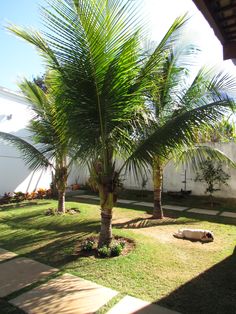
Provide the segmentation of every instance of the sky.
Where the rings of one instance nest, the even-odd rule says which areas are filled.
[[[24,77],[30,79],[44,73],[44,68],[42,60],[33,47],[11,34],[6,30],[6,26],[10,23],[23,26],[28,26],[37,29],[41,28],[40,18],[39,5],[44,3],[44,0],[0,0],[0,41],[1,45],[0,54],[0,86],[13,90],[18,90],[17,83]],[[176,17],[187,12],[191,17],[187,29],[187,35],[200,47],[202,51],[199,62],[213,65],[217,63],[222,63],[222,48],[220,43],[214,35],[212,30],[201,14],[197,9],[191,0],[142,0],[142,13],[145,19],[148,23],[150,39],[157,42],[161,39]],[[232,72],[236,71],[231,61],[224,61],[224,66]]]

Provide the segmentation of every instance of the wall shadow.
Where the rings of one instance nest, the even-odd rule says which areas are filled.
[[[1,174],[0,187],[0,195],[10,192],[14,192],[24,182],[24,187],[21,188],[22,192],[26,192],[29,188],[29,191],[33,190],[38,187],[40,179],[41,179],[40,174],[41,176],[42,171],[36,172],[33,171],[28,168],[25,163],[21,157],[22,155],[19,150],[17,150],[14,146],[10,145],[5,142],[5,144],[0,138],[0,170]],[[26,129],[21,129],[16,132],[10,132],[14,135],[22,138],[28,141],[29,133]]]

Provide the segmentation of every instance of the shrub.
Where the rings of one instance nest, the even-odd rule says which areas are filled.
[[[45,198],[47,194],[47,190],[42,188],[41,188],[37,190],[37,198],[40,199],[44,199]]]
[[[92,240],[87,240],[83,245],[83,250],[88,252],[92,250],[94,246],[94,241]]]
[[[0,203],[1,205],[4,204],[8,204],[13,202],[13,195],[15,194],[11,193],[4,193],[4,196],[0,199]]]
[[[110,257],[111,253],[111,248],[107,247],[108,246],[104,246],[102,247],[97,250],[98,252],[98,256],[102,257],[103,258]]]
[[[46,216],[52,216],[56,215],[56,210],[52,208],[50,208],[46,210],[45,213]]]
[[[124,248],[126,244],[127,243],[123,240],[122,239],[119,243],[121,246],[123,250]]]
[[[24,201],[26,199],[25,194],[26,193],[20,192],[14,192],[14,196],[13,201],[18,203],[19,202]]]
[[[111,248],[111,256],[119,256],[121,253],[123,249],[123,245],[122,247],[121,243],[120,243],[113,245]]]

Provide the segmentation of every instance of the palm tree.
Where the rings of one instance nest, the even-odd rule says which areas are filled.
[[[164,125],[149,129],[153,122],[146,105],[145,91],[151,87],[150,76],[153,71],[163,59],[163,52],[178,39],[178,32],[185,22],[186,17],[180,17],[175,21],[157,49],[149,56],[143,55],[140,43],[142,36],[139,20],[138,8],[133,1],[125,0],[55,0],[50,2],[50,8],[46,7],[42,9],[44,21],[48,28],[48,32],[43,37],[37,32],[12,26],[10,30],[17,35],[37,47],[47,64],[49,70],[52,74],[50,82],[62,114],[66,114],[71,134],[78,144],[78,155],[85,161],[90,161],[93,176],[96,180],[99,191],[101,211],[101,230],[99,240],[99,246],[110,245],[112,238],[112,212],[116,201],[117,187],[119,183],[119,174],[126,169],[133,169],[135,173],[142,167],[152,162],[154,156],[168,156],[171,149],[190,142],[192,129],[197,125],[217,120],[229,106],[229,100],[219,94],[218,101],[210,104],[204,104],[190,111],[183,112]],[[116,162],[116,157],[122,157],[124,162],[119,168]],[[143,133],[149,135],[144,138]]]
[[[202,106],[213,106],[222,100],[227,98],[236,88],[235,79],[223,71],[219,71],[216,69],[201,68],[195,76],[192,70],[196,71],[193,65],[195,63],[197,48],[191,44],[181,42],[163,51],[164,57],[151,74],[152,85],[147,92],[148,102],[154,113],[156,123],[156,127],[163,127],[179,117],[185,112],[189,114]],[[195,132],[190,136],[193,144],[188,146],[184,145],[177,146],[165,156],[155,156],[152,163],[153,175],[154,197],[154,201],[153,218],[163,218],[163,212],[161,204],[162,184],[163,169],[168,162],[172,159],[180,158],[180,153],[182,161],[184,156],[188,157],[194,158],[195,164],[195,168],[197,159],[201,161],[210,157],[219,160],[225,161],[233,165],[233,162],[226,157],[222,152],[205,145],[199,145],[195,147],[192,145],[198,143],[197,137],[194,137]],[[212,130],[212,123],[206,127]],[[205,125],[202,134],[206,133]],[[200,124],[197,128],[200,133]],[[186,150],[189,150],[188,154]]]
[[[33,117],[27,127],[31,135],[32,143],[24,140],[14,135],[8,133],[0,132],[0,137],[4,140],[14,145],[22,154],[23,159],[30,169],[36,170],[40,168],[51,169],[54,183],[58,192],[58,213],[65,213],[65,192],[67,183],[68,173],[73,161],[72,155],[73,147],[70,139],[68,136],[67,122],[65,120],[61,128],[58,122],[59,116],[57,110],[57,105],[54,98],[50,92],[46,93],[34,83],[26,80],[24,80],[20,86],[21,90],[30,104],[33,113]],[[60,122],[64,118],[60,116]]]

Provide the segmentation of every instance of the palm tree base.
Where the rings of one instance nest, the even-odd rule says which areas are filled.
[[[154,209],[153,211],[152,218],[155,219],[163,219],[164,217],[164,215],[162,209]]]

